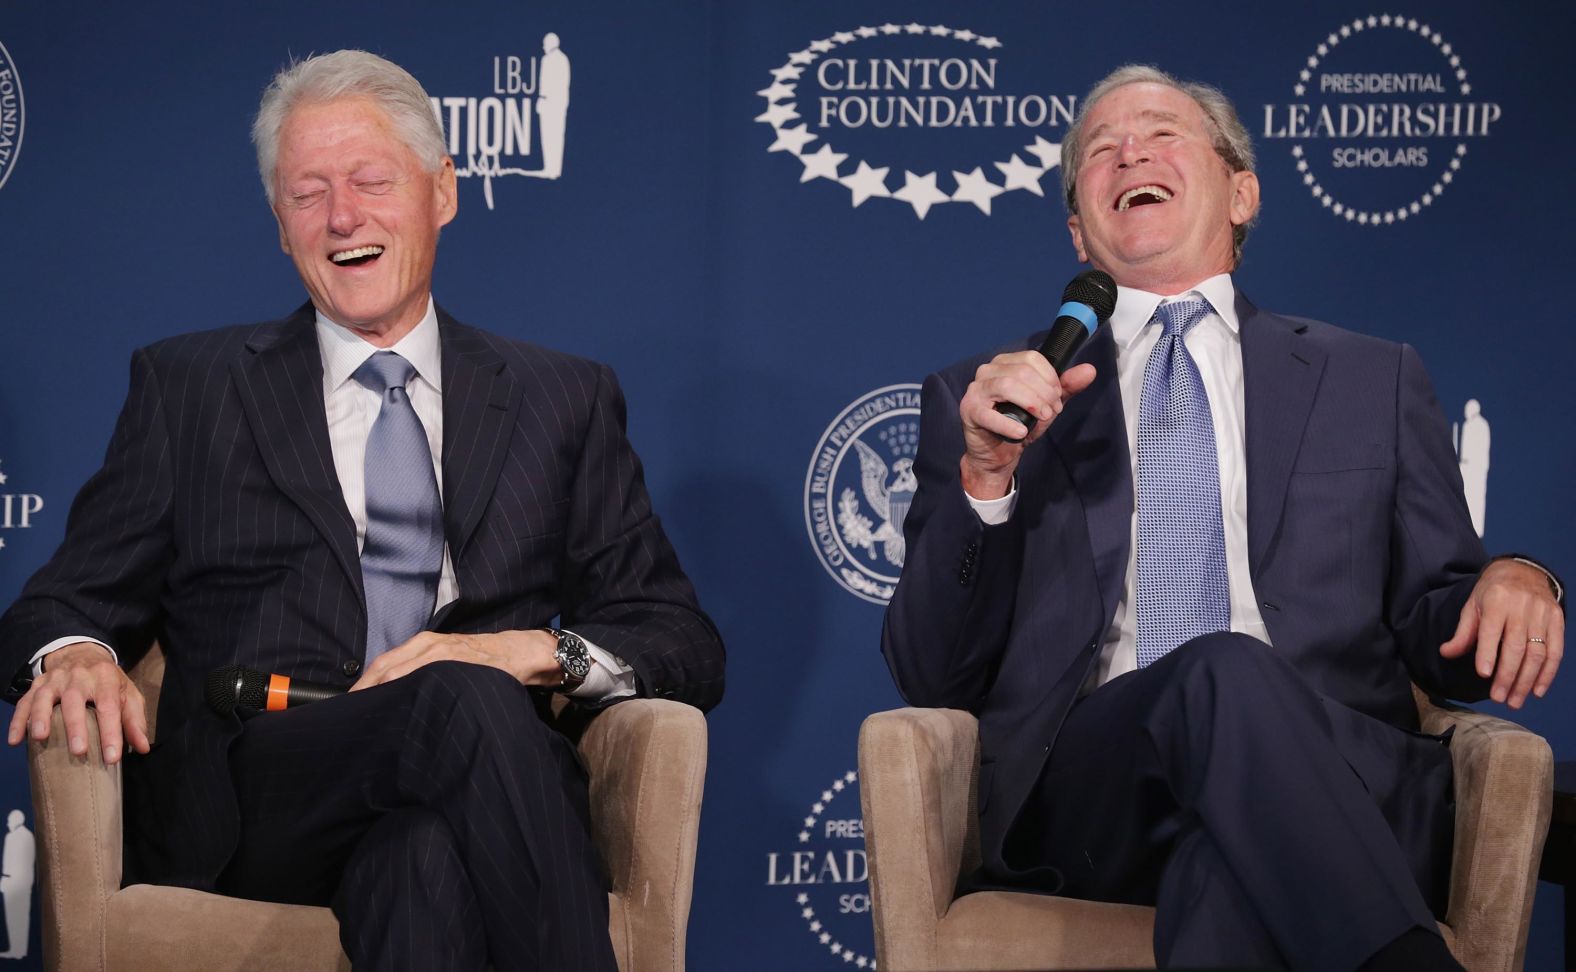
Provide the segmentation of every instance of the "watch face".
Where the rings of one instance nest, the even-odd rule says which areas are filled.
[[[574,678],[583,680],[589,673],[591,662],[587,648],[581,639],[569,632],[560,632],[557,657],[566,674]]]

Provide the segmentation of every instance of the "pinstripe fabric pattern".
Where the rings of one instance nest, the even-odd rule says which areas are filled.
[[[14,672],[40,646],[64,634],[85,634],[113,644],[128,665],[157,637],[170,658],[159,713],[159,747],[148,757],[127,759],[128,879],[209,888],[235,844],[237,812],[225,755],[241,725],[210,713],[202,702],[202,679],[214,666],[238,664],[320,682],[350,684],[363,657],[366,625],[354,529],[335,476],[323,404],[321,362],[309,304],[282,321],[203,332],[165,340],[133,354],[129,395],[102,466],[75,500],[61,548],[0,622],[0,663]],[[723,692],[723,650],[649,504],[640,465],[624,433],[624,402],[610,370],[602,365],[467,328],[439,309],[443,376],[445,533],[463,595],[433,618],[431,628],[468,633],[546,627],[554,618],[629,662],[642,694],[710,708]]]

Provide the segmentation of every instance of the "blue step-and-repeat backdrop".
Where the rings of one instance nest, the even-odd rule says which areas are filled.
[[[610,362],[620,373],[656,505],[730,652],[728,697],[715,713],[688,956],[693,969],[866,969],[874,962],[856,771],[856,731],[866,714],[900,704],[876,647],[883,604],[901,570],[902,463],[915,449],[918,382],[939,366],[1044,326],[1075,264],[1059,199],[1060,143],[1083,92],[1117,63],[1139,61],[1219,84],[1237,103],[1258,144],[1264,206],[1237,281],[1258,304],[1413,343],[1426,361],[1455,432],[1468,502],[1491,550],[1531,551],[1576,579],[1576,545],[1567,527],[1575,470],[1571,311],[1576,5],[1548,2],[1225,2],[748,2],[659,0],[215,4],[55,2],[0,7],[0,600],[8,601],[59,542],[70,499],[99,461],[125,391],[130,351],[172,333],[282,316],[304,298],[261,192],[246,132],[263,84],[289,56],[359,46],[409,67],[433,96],[461,174],[460,213],[441,243],[435,295],[463,321]],[[0,753],[6,946],[0,969],[38,967],[30,804],[22,753]],[[1518,715],[1564,758],[1576,758],[1569,672],[1549,698]],[[1560,968],[1560,890],[1541,885],[1528,968]],[[571,70],[543,70],[549,31]],[[537,101],[562,92],[566,113]]]

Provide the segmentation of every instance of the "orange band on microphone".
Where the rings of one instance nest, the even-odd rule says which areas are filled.
[[[271,674],[267,692],[266,711],[281,711],[287,708],[290,677],[278,674]]]

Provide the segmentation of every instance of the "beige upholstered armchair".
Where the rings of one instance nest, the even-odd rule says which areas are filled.
[[[50,739],[29,744],[29,764],[38,841],[45,968],[54,972],[96,970],[296,970],[349,970],[349,963],[339,945],[337,923],[329,909],[262,903],[183,889],[140,885],[121,888],[122,818],[120,767],[101,763],[96,722],[89,720],[88,758],[73,758],[66,748],[63,720],[57,707]],[[635,700],[613,706],[590,722],[578,746],[588,768],[593,829],[611,878],[611,935],[621,972],[682,972],[706,754],[706,724],[699,710],[668,700]],[[130,673],[147,699],[152,720],[163,675],[164,659],[156,646]]]
[[[884,972],[1126,967],[1153,967],[1153,909],[996,890],[956,897],[958,878],[978,865],[980,857],[977,813],[978,741],[975,717],[957,710],[908,708],[875,714],[865,721],[860,735],[859,763],[878,964]],[[1551,812],[1552,754],[1544,739],[1501,719],[1435,704],[1417,694],[1423,729],[1434,734],[1456,725],[1452,746],[1457,794],[1457,820],[1449,909],[1442,931],[1454,954],[1471,972],[1513,972],[1523,965],[1539,859]]]

